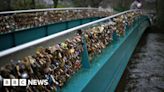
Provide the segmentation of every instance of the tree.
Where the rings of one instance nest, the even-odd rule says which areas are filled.
[[[157,26],[158,26],[163,30],[164,30],[163,25],[164,27],[164,16],[163,18],[164,14],[164,11],[163,13],[164,9],[164,4],[163,6],[164,0],[158,0],[156,1],[157,7],[156,5],[157,9]]]
[[[74,5],[80,7],[85,7],[89,6],[94,7],[99,7],[99,6],[103,0],[73,0]]]
[[[36,7],[35,8],[36,4],[35,6],[35,0],[32,0],[31,4],[32,2],[32,8],[35,9]]]
[[[54,8],[56,8],[58,4],[58,0],[53,0],[54,4]]]
[[[92,7],[99,7],[100,3],[104,0],[88,0],[92,2],[90,4],[91,6]]]
[[[5,11],[12,10],[11,5],[11,0],[0,0],[0,11]]]

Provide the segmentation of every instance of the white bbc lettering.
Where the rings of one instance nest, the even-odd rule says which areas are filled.
[[[42,80],[38,80],[38,85],[43,85],[44,83],[44,81]]]
[[[48,85],[48,80],[28,80],[28,85]]]
[[[48,85],[48,80],[37,80],[37,84],[40,85]]]
[[[28,81],[28,85],[32,85],[33,83],[33,81],[29,80]]]
[[[28,80],[28,85],[37,85],[37,81],[33,79],[34,80]]]
[[[48,85],[48,80],[36,80],[38,81],[38,85]]]
[[[33,81],[33,85],[37,85],[37,80],[31,80]]]
[[[10,79],[3,79],[3,86],[10,86]]]
[[[48,83],[49,85],[48,80],[44,80],[44,85],[48,85]]]
[[[11,86],[18,86],[18,79],[11,79]]]
[[[44,79],[42,80],[30,79],[32,80],[22,79],[3,79],[3,86],[21,86],[34,85],[48,85],[48,80]]]
[[[25,79],[19,79],[19,86],[26,86],[27,84],[27,80]]]

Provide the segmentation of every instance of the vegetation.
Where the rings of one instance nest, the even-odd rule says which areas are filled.
[[[15,10],[20,9],[30,9],[35,8],[35,1],[33,0],[13,0],[10,5],[11,5],[11,9]],[[15,1],[15,2],[14,3],[14,1]]]
[[[82,7],[89,7],[87,6],[94,7],[99,7],[99,6],[103,0],[82,0],[84,1],[80,0],[72,0],[75,6]]]
[[[0,2],[0,11],[16,10],[24,9],[28,9],[43,8],[47,8],[50,7],[48,8],[52,7],[52,6],[48,6],[44,3],[39,3],[44,0],[0,0],[1,4]],[[56,8],[58,4],[58,1],[60,0],[53,0],[54,4],[53,7],[55,7]]]

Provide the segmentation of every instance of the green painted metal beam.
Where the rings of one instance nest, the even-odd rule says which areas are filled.
[[[6,34],[8,35],[4,34],[6,35],[1,35],[0,38],[0,43],[1,43],[0,47],[0,51],[3,50],[13,47],[13,45],[15,41],[13,38],[14,38],[13,35],[14,34]]]

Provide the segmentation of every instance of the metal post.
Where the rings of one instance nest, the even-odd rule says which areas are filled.
[[[82,60],[81,64],[82,62],[82,67],[85,68],[90,68],[90,65],[88,52],[87,47],[86,38],[85,38],[83,33],[82,33],[81,29],[79,30],[78,31],[82,38],[82,45],[83,49],[82,54]]]

